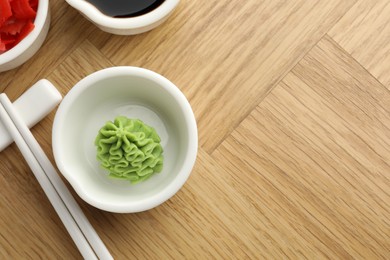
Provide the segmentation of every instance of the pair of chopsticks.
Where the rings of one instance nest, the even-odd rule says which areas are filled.
[[[19,115],[6,95],[3,92],[0,96],[0,118],[14,140],[33,172],[35,176],[66,228],[79,250],[84,259],[113,259],[113,258],[96,232],[67,188],[41,147]]]

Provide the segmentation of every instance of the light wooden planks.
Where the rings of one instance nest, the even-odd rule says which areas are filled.
[[[79,81],[88,75],[101,69],[114,66],[111,62],[100,53],[88,40],[84,40],[77,49],[76,49],[52,72],[48,78],[57,88],[61,90],[63,95],[64,95]]]
[[[0,74],[0,87],[14,100],[39,78],[49,78],[64,96],[77,81],[96,70],[117,65],[141,66],[159,72],[175,83],[188,97],[195,112],[199,125],[201,147],[193,173],[186,184],[171,200],[152,210],[136,214],[114,214],[95,209],[76,197],[91,222],[116,259],[351,259],[385,259],[390,257],[390,169],[389,91],[388,78],[384,71],[389,68],[388,51],[388,4],[384,1],[317,1],[257,1],[231,2],[182,0],[173,15],[161,26],[150,32],[135,36],[115,36],[100,31],[63,1],[50,1],[53,21],[46,43],[33,59],[18,69]],[[0,155],[0,259],[39,258],[78,259],[80,255],[53,209],[14,144]],[[51,133],[54,111],[32,130],[34,134],[52,161]]]
[[[292,258],[305,257],[311,259],[327,258],[336,259],[354,258],[361,259],[384,259],[390,257],[390,148],[390,110],[388,106],[390,99],[390,93],[330,39],[326,37],[296,66],[270,94],[242,123],[214,154],[215,159],[230,173],[225,177],[236,190],[237,196],[245,196],[258,210],[258,214],[265,214],[273,228],[263,229],[273,240],[272,246],[265,249],[280,259],[279,251]]]
[[[32,173],[27,165],[24,161],[15,145],[13,145],[0,154],[0,170],[1,168],[0,183],[1,190],[0,197],[0,259],[29,259],[52,258],[68,258],[77,259],[80,255],[68,234]]]
[[[360,63],[375,77],[388,88],[390,89],[390,28],[390,2],[386,0],[370,1],[360,0],[336,25],[329,33],[338,43]]]
[[[193,104],[199,125],[200,143],[210,153],[258,103],[272,88],[293,66],[337,21],[355,1],[260,1],[228,2],[203,0],[205,1],[188,1],[181,1],[179,8],[163,27],[149,33],[129,38],[121,37],[113,37],[103,42],[99,40],[99,35],[92,34],[89,38],[115,64],[143,66],[156,71],[166,76],[181,88]]]

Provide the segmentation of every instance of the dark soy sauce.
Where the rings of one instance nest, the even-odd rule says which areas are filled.
[[[103,13],[106,15],[114,17],[124,17],[122,18],[139,16],[149,12],[161,5],[164,0],[85,0],[93,5]]]

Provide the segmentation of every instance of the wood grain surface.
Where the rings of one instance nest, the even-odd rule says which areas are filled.
[[[183,0],[169,19],[155,30],[135,36],[116,36],[101,31],[63,1],[51,0],[50,5],[52,21],[48,37],[36,55],[21,67],[0,74],[0,90],[14,100],[41,78],[48,78],[64,96],[83,77],[102,68],[120,65],[138,66],[154,70],[174,82],[189,99],[198,123],[200,145],[196,164],[188,181],[176,195],[159,207],[138,214],[115,214],[99,210],[84,202],[70,189],[115,259],[390,259],[390,7],[388,1],[321,0],[315,1],[248,1]],[[80,254],[16,146],[12,144],[0,154],[0,259],[81,259]],[[52,161],[51,133],[55,110],[31,130]]]

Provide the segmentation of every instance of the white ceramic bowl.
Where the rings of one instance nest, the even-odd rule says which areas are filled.
[[[46,37],[49,30],[50,25],[50,21],[49,0],[39,0],[39,2],[36,17],[34,23],[35,27],[24,39],[11,49],[4,53],[0,55],[0,72],[10,70],[17,67],[21,65],[31,58],[39,49],[43,43]]]
[[[116,18],[108,16],[99,11],[97,8],[85,0],[66,0],[67,3],[73,7],[102,30],[113,34],[124,35],[130,35],[139,34],[150,30],[156,27],[165,21],[169,16],[175,8],[179,2],[179,0],[166,0],[159,6],[155,9],[145,14],[139,16],[127,18]]]
[[[171,82],[162,76],[149,70],[135,67],[112,67],[94,73],[83,79],[74,86],[64,98],[56,113],[53,128],[53,152],[58,168],[73,187],[80,197],[90,204],[100,209],[112,212],[126,213],[144,211],[160,205],[174,195],[182,186],[189,176],[196,159],[198,143],[197,127],[194,115],[189,103],[180,90]],[[155,174],[145,181],[134,185],[124,180],[118,180],[107,177],[107,171],[101,168],[96,157],[96,148],[93,143],[99,129],[108,121],[112,121],[118,115],[141,119],[145,123],[155,128],[161,139],[161,144],[164,150],[164,166],[162,172]]]

